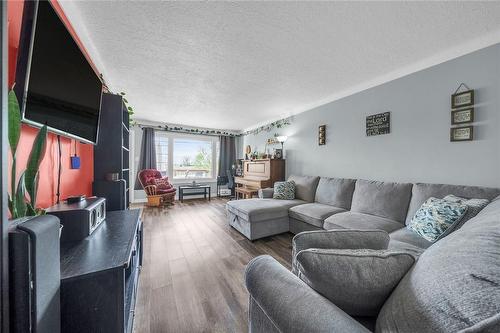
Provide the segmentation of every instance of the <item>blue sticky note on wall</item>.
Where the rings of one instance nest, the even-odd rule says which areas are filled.
[[[71,169],[79,169],[80,167],[80,157],[78,156],[71,156]]]

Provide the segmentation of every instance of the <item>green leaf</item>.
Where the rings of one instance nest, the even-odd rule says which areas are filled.
[[[47,127],[45,124],[40,130],[37,135],[34,141],[28,160],[26,172],[26,188],[30,197],[31,206],[36,207],[36,197],[38,186],[39,177],[37,176],[39,169],[40,164],[45,154],[46,149]]]
[[[15,218],[22,217],[26,216],[27,207],[26,203],[25,194],[26,196],[25,177],[25,172],[23,172],[20,177],[18,184],[16,193],[15,204],[16,216],[12,216]]]
[[[12,217],[13,219],[16,214],[13,201],[13,197],[12,199],[9,193],[8,196],[8,207]]]
[[[16,151],[20,136],[21,128],[21,115],[19,105],[16,94],[13,90],[10,90],[8,96],[8,137],[11,150],[12,156],[15,156]]]
[[[38,215],[36,209],[34,209],[32,205],[29,203],[27,203],[27,208],[26,215],[29,216],[34,216]]]
[[[128,103],[128,100],[124,98],[123,97],[123,102],[126,103]]]
[[[129,106],[126,108],[130,111],[133,111],[133,108]]]
[[[121,95],[123,96],[127,94],[124,92],[120,92],[120,96]]]
[[[16,156],[14,155],[12,159],[11,179],[11,194],[13,197],[13,201],[15,201],[16,183],[16,164],[17,164],[16,160]],[[15,205],[14,206],[15,208]]]

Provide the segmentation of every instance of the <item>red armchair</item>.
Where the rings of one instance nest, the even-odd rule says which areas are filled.
[[[160,171],[153,169],[143,169],[138,174],[138,179],[147,195],[148,201],[148,206],[159,206],[162,204],[173,204],[175,196],[176,190],[169,182],[167,177],[162,177]]]

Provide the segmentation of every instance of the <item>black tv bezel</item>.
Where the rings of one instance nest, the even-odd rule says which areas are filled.
[[[97,145],[100,129],[100,123],[102,102],[102,98],[104,91],[101,77],[90,63],[89,59],[79,44],[74,38],[58,12],[49,0],[26,0],[24,4],[19,46],[16,69],[15,83],[14,90],[20,104],[21,112],[21,118],[22,122],[37,128],[41,128],[44,124],[31,120],[25,117],[27,95],[29,86],[31,61],[36,30],[38,5],[40,1],[47,1],[79,49],[82,54],[85,58],[94,72],[99,82],[101,82],[101,92],[99,100],[99,109],[95,139],[95,142],[86,138],[55,128],[48,126],[48,130],[53,133],[60,135],[86,143]]]

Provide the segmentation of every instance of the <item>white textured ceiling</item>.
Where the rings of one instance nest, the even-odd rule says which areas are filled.
[[[60,1],[63,8],[111,89],[115,91],[125,91],[136,111],[136,118],[187,125],[239,130],[302,111],[357,91],[500,41],[500,2],[170,2]]]

